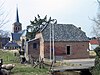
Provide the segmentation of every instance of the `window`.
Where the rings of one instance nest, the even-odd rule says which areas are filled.
[[[69,55],[71,54],[71,50],[70,46],[67,46],[67,50],[66,54]]]
[[[33,49],[36,48],[37,48],[37,43],[33,43]]]
[[[17,27],[17,30],[19,30],[19,27]]]

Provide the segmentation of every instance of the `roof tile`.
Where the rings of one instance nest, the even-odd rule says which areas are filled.
[[[84,31],[83,33],[83,31],[72,24],[55,24],[54,27],[54,40],[57,41],[89,41],[88,37],[86,35]],[[45,41],[49,41],[50,39],[50,23],[49,25],[45,27],[45,28],[42,32],[44,40]]]

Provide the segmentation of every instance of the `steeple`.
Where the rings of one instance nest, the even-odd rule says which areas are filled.
[[[18,10],[18,5],[16,8],[16,21],[17,22],[13,23],[13,32],[16,33],[17,33],[22,30],[22,25],[19,21],[19,17]]]
[[[16,22],[19,22],[19,18],[18,11],[18,6],[16,9]]]

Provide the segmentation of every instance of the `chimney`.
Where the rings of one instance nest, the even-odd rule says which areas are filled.
[[[81,27],[77,28],[81,30]]]

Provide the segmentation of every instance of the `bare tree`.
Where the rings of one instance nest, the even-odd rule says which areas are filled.
[[[7,18],[8,15],[4,9],[4,4],[6,0],[2,1],[4,0],[0,0],[0,28],[7,23],[8,23],[9,20]],[[0,29],[0,37],[9,37],[10,35],[10,33],[6,31]]]
[[[97,1],[100,5],[100,1],[98,0]]]
[[[10,20],[7,20],[7,17],[8,15],[5,11],[4,9],[3,11],[4,7],[5,0],[4,1],[0,0],[0,28],[8,22]]]
[[[93,33],[96,37],[100,37],[100,12],[98,12],[97,15],[97,17],[91,20],[94,21],[95,25],[93,27]],[[98,0],[97,0],[98,4],[98,8],[99,6],[98,10],[100,10],[100,1]]]
[[[10,36],[10,32],[6,31],[0,30],[0,37],[9,37]]]

